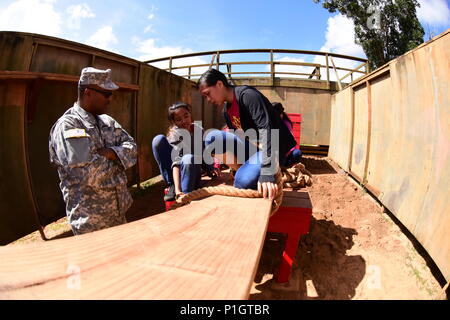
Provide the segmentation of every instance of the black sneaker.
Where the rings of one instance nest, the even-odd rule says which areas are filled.
[[[164,195],[164,201],[174,201],[175,199],[175,188],[174,184],[170,185],[169,188],[168,193]]]

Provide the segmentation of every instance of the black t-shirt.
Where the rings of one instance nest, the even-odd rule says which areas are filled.
[[[259,182],[275,182],[275,174],[280,163],[283,164],[285,160],[285,156],[289,150],[296,146],[296,142],[289,130],[275,111],[267,98],[255,88],[250,86],[236,86],[234,89],[236,99],[239,106],[240,123],[243,130],[254,129],[258,132],[258,139],[262,144],[262,167]],[[272,144],[271,129],[279,129],[279,146],[278,150],[272,150]],[[232,129],[236,129],[233,125],[228,116],[227,109],[231,107],[231,103],[227,103],[224,108],[223,113],[228,127]]]

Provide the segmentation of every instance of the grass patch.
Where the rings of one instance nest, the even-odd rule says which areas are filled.
[[[56,221],[45,226],[44,231],[45,234],[48,239],[51,239],[56,236],[63,234],[67,232],[71,232],[71,228],[67,220],[67,217],[63,217]],[[25,236],[10,243],[9,245],[24,244],[39,242],[43,242],[44,241],[41,237],[39,230],[37,230]]]
[[[386,212],[384,206],[383,209],[381,212],[381,216],[385,222],[387,222],[391,227],[395,226],[395,224]]]
[[[129,190],[133,198],[137,198],[146,195],[160,185],[163,181],[162,177],[160,175],[155,177],[154,177],[145,181],[140,183],[140,187],[136,184],[130,187]]]
[[[417,266],[417,262],[415,265],[412,255],[419,255],[417,251],[411,246],[409,246],[410,253],[407,253],[407,255],[405,259],[405,262],[406,266],[410,268],[410,274],[414,276],[415,277],[417,282],[421,288],[425,289],[428,294],[430,297],[434,297],[436,294],[436,290],[435,290],[431,287],[430,286],[427,280],[422,275],[421,269],[427,268],[426,267],[426,265],[423,265]]]
[[[42,241],[39,231],[36,231],[32,233],[25,236],[10,243],[7,245],[13,245],[30,243],[35,242]]]

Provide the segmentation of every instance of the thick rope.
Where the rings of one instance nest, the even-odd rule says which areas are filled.
[[[282,179],[284,187],[291,188],[295,190],[302,188],[306,186],[312,186],[312,174],[307,170],[303,164],[298,163],[293,166],[289,168],[282,168]]]
[[[220,195],[233,197],[256,198],[260,198],[264,195],[255,190],[249,189],[240,189],[230,186],[216,186],[214,187],[206,187],[199,189],[193,191],[187,194],[184,194],[177,199],[175,203],[174,202],[170,209],[175,209],[182,206],[187,204],[194,200],[197,200],[208,196],[215,195]],[[275,213],[281,205],[283,194],[283,186],[281,170],[278,171],[275,177],[276,179],[276,183],[278,187],[278,191],[274,198],[272,203],[271,216]]]

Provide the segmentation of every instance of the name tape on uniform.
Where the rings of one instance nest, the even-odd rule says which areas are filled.
[[[90,136],[86,133],[85,129],[71,129],[64,131],[64,137],[65,139],[72,138],[77,138],[88,137]]]

